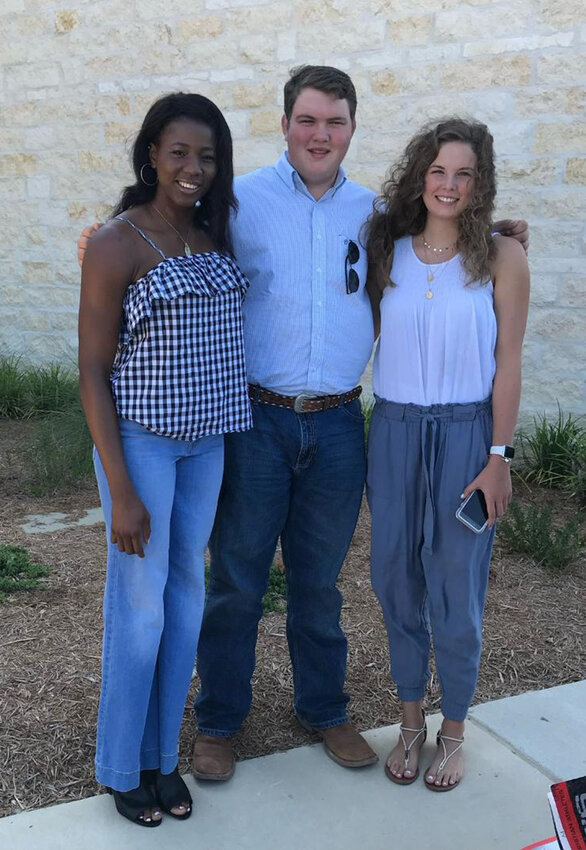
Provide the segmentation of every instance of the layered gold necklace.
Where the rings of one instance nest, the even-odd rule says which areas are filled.
[[[435,247],[426,241],[425,237],[422,233],[422,245],[425,258],[425,263],[427,270],[427,281],[428,285],[425,297],[429,300],[435,296],[430,284],[436,280],[436,286],[444,272],[449,260],[447,259],[442,263],[432,265],[429,261],[429,256],[428,252],[430,251],[437,256],[451,252],[455,249],[456,243],[443,247]],[[434,273],[437,265],[441,266],[438,274]]]

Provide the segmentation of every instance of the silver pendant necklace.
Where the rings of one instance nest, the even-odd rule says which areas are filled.
[[[161,218],[177,235],[184,246],[184,252],[185,256],[190,257],[192,256],[192,252],[188,242],[189,237],[191,229],[191,223],[188,229],[186,238],[184,238],[174,225],[170,223],[156,206],[152,204],[153,208]]]

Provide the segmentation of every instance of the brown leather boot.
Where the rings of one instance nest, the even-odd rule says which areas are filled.
[[[192,773],[195,778],[202,780],[225,781],[231,778],[235,770],[235,761],[233,753],[231,738],[198,734],[194,745],[192,763]]]
[[[327,755],[342,766],[352,768],[368,766],[377,763],[379,758],[359,732],[349,722],[325,729],[317,729],[312,727],[299,717],[297,717],[298,721],[306,730],[315,732],[321,735]]]

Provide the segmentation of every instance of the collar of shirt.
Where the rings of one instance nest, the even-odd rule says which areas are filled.
[[[275,165],[275,170],[284,183],[295,192],[299,192],[305,195],[314,201],[316,200],[311,194],[303,180],[297,171],[291,164],[288,157],[288,153],[285,150]],[[345,182],[347,178],[346,173],[342,165],[340,165],[335,183],[319,200],[326,199],[333,196]]]

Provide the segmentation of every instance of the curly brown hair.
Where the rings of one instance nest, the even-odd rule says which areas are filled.
[[[470,282],[477,280],[485,282],[490,279],[490,265],[496,253],[496,247],[491,234],[491,223],[496,193],[496,182],[492,136],[485,124],[457,117],[450,117],[426,125],[409,143],[401,159],[391,168],[366,225],[366,232],[370,274],[381,289],[393,283],[390,278],[395,240],[404,236],[421,234],[425,228],[427,212],[423,199],[426,172],[437,156],[442,145],[451,141],[465,142],[472,148],[477,160],[473,198],[459,218],[457,247]]]

